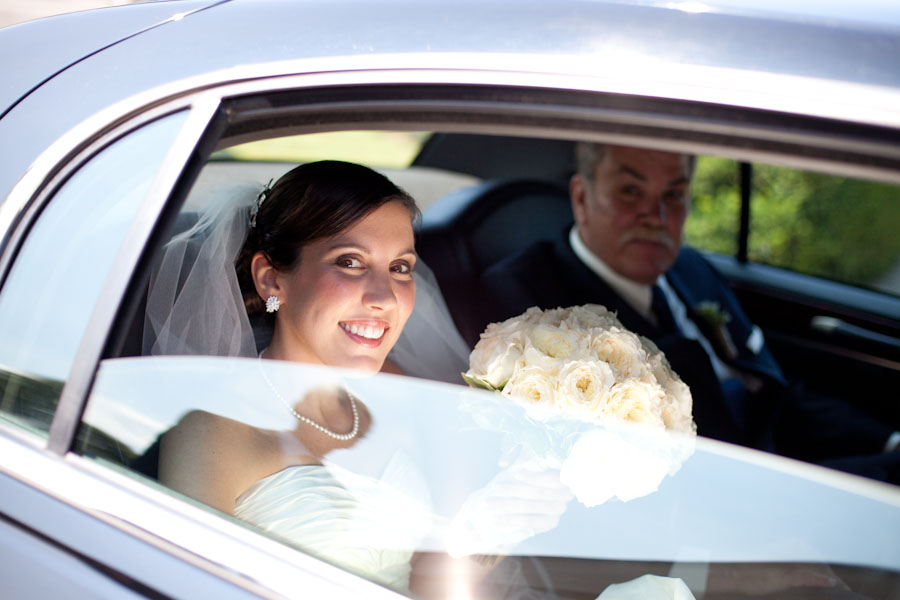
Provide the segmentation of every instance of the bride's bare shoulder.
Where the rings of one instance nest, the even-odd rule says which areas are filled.
[[[239,421],[203,410],[192,410],[180,418],[179,422],[165,435],[170,436],[174,434],[179,436],[183,435],[194,437],[199,437],[208,441],[224,437],[243,436],[251,434],[252,427]]]
[[[160,482],[205,503],[230,513],[238,495],[256,480],[281,467],[281,455],[269,440],[270,433],[232,419],[201,410],[195,410],[185,414],[176,425],[165,434],[161,440],[159,470]]]
[[[180,454],[195,451],[203,451],[213,459],[218,460],[251,457],[259,452],[267,437],[266,432],[242,422],[203,410],[192,410],[184,415],[175,426],[163,436],[163,447]]]

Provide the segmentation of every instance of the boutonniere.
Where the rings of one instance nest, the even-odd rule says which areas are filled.
[[[727,311],[723,310],[718,302],[708,300],[699,303],[695,307],[695,311],[704,321],[711,331],[713,337],[710,341],[715,344],[723,355],[729,359],[735,359],[738,355],[738,351],[731,337],[727,324],[731,321],[732,317]]]

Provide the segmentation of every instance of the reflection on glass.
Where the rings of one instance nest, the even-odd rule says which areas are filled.
[[[129,227],[171,143],[186,118],[186,112],[166,117],[148,125],[106,148],[73,175],[53,198],[26,239],[0,295],[0,370],[12,375],[0,379],[0,410],[22,415],[41,430],[47,431],[61,384],[66,378],[105,279]],[[21,386],[22,379],[11,374],[19,374],[30,382]]]
[[[850,585],[856,594],[900,582],[896,569],[900,555],[892,534],[900,525],[900,502],[895,493],[872,493],[879,486],[776,457],[701,439],[676,474],[664,477],[656,491],[626,502],[613,497],[590,508],[577,501],[561,502],[534,490],[561,488],[553,467],[538,469],[515,440],[536,440],[537,424],[523,408],[489,392],[394,376],[362,377],[357,373],[277,361],[265,362],[266,374],[296,412],[321,419],[338,434],[353,428],[345,389],[359,399],[360,432],[353,440],[332,440],[296,418],[273,393],[260,372],[258,360],[174,357],[104,361],[84,421],[115,439],[132,439],[136,455],[148,450],[155,438],[200,410],[278,445],[285,466],[270,466],[271,475],[248,484],[236,501],[234,511],[259,520],[261,529],[283,541],[374,580],[403,589],[406,573],[417,596],[446,596],[455,584],[477,597],[494,597],[515,592],[544,593],[551,597],[596,597],[612,584],[635,580],[646,574],[682,579],[693,594],[770,593],[782,598],[785,589],[796,588],[798,594],[825,587],[833,594]],[[541,452],[564,440],[572,457],[580,442],[609,431],[577,421],[559,420],[554,436],[545,436]],[[606,481],[597,458],[598,470],[583,469],[574,484],[600,487]],[[344,413],[344,421],[327,421],[315,403],[328,404]],[[502,419],[502,426],[483,427],[472,416],[474,406],[484,408],[477,414]],[[311,445],[316,447],[316,460],[290,464]],[[680,445],[660,437],[659,450],[675,453]],[[473,590],[465,583],[474,573],[482,578]],[[467,557],[448,559],[450,552]]]

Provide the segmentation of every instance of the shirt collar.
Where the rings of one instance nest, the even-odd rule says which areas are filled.
[[[603,280],[633,308],[644,317],[652,321],[654,320],[651,309],[652,293],[651,286],[633,281],[617,273],[603,261],[588,249],[582,240],[576,225],[571,228],[569,235],[569,243],[574,253],[586,266]]]

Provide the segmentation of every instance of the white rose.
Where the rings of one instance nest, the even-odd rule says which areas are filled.
[[[526,317],[526,315],[520,315],[501,322],[489,323],[480,337],[481,339],[488,338],[499,338],[512,341],[519,341],[523,339],[531,325]],[[528,310],[540,310],[534,308]]]
[[[521,358],[522,350],[520,346],[513,341],[499,337],[482,337],[477,344],[470,355],[470,369],[469,374],[486,381],[498,389],[502,388],[512,375],[517,361]]]
[[[529,337],[534,347],[550,357],[557,358],[569,358],[581,345],[581,337],[577,331],[573,332],[559,327],[543,324],[538,324],[531,330]]]
[[[696,426],[692,419],[692,396],[689,388],[671,368],[667,360],[662,352],[657,351],[648,361],[648,365],[659,385],[664,389],[665,397],[662,412],[662,417],[667,429],[684,434],[696,434]]]
[[[537,367],[547,372],[548,376],[556,376],[559,369],[566,361],[566,359],[552,357],[534,346],[528,341],[522,353],[522,357],[518,363],[523,366],[533,367]]]
[[[535,315],[532,322],[536,325],[547,325],[555,327],[559,325],[564,319],[568,313],[568,309],[564,308],[546,309],[540,313]]]
[[[604,400],[615,381],[615,375],[608,364],[595,360],[578,360],[568,362],[560,369],[558,377],[559,381],[557,397],[557,406],[564,410],[574,410],[581,413],[589,419],[603,414],[605,406]]]
[[[552,405],[556,397],[557,383],[556,373],[534,366],[519,365],[503,389],[502,394],[507,396],[520,398],[531,402]]]
[[[662,412],[665,395],[660,386],[637,380],[631,380],[613,385],[606,399],[606,413],[615,416],[622,420],[664,427]]]
[[[599,328],[608,329],[612,327],[622,327],[615,315],[603,306],[594,304],[588,304],[580,306],[574,306],[570,308],[567,316],[564,322],[571,328],[590,329]]]
[[[614,497],[624,502],[647,495],[657,490],[661,482],[669,471],[669,458],[652,447],[642,444],[632,444],[616,433],[599,429],[588,432],[576,441],[560,470],[560,479],[585,506],[591,507],[601,504]]]
[[[654,345],[650,351],[648,351],[649,356],[647,362],[648,367],[652,372],[655,378],[661,385],[670,380],[677,378],[664,354]]]
[[[696,426],[692,418],[692,397],[688,386],[679,379],[670,380],[665,390],[665,401],[662,412],[662,417],[667,429],[684,434],[696,435]]]
[[[639,378],[646,369],[645,362],[647,358],[647,354],[638,337],[629,331],[614,328],[609,330],[601,330],[596,332],[591,341],[591,347],[598,358],[610,364],[617,376],[617,380],[622,381],[629,378]]]
[[[641,335],[638,335],[641,343],[647,353],[652,356],[658,354],[662,355],[662,352],[655,343],[651,339]]]

